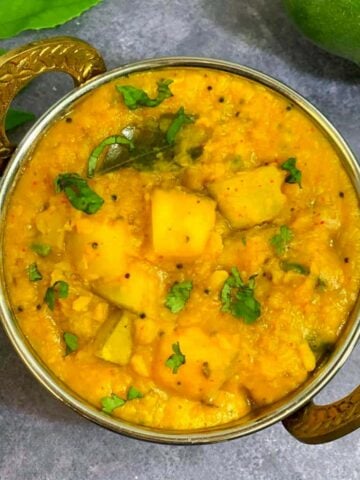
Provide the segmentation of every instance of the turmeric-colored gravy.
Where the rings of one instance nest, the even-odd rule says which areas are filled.
[[[360,228],[357,196],[331,144],[302,111],[268,88],[241,77],[204,68],[171,68],[133,74],[99,87],[85,97],[45,132],[20,178],[11,199],[5,229],[5,264],[9,296],[22,330],[45,363],[71,389],[104,412],[138,424],[167,429],[195,429],[231,422],[258,408],[282,398],[302,384],[321,358],[334,344],[358,294],[360,269]]]

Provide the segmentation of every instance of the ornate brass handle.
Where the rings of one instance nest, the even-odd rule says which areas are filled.
[[[91,46],[82,40],[70,37],[54,37],[47,39],[41,40],[10,51],[0,57],[0,172],[2,171],[15,148],[9,141],[5,132],[5,116],[11,102],[18,92],[30,81],[42,73],[54,71],[62,71],[72,76],[76,86],[105,71],[106,67],[100,54]]]
[[[360,386],[349,395],[335,403],[323,406],[316,406],[311,402],[291,416],[285,419],[283,423],[286,429],[296,438],[300,441],[305,443],[314,444],[323,443],[334,440],[342,436],[351,432],[360,427]]]

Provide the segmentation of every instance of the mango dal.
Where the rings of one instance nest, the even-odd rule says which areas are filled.
[[[307,379],[320,359],[333,347],[356,299],[359,290],[360,262],[360,230],[358,200],[337,154],[325,136],[300,109],[270,89],[240,76],[203,68],[170,68],[132,74],[104,85],[91,92],[48,128],[38,143],[13,192],[7,214],[4,259],[8,293],[19,324],[36,352],[62,382],[105,413],[134,423],[164,429],[197,429],[232,422],[291,393]]]

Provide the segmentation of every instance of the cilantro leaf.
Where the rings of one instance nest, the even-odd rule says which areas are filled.
[[[127,402],[114,393],[112,393],[111,396],[108,396],[101,399],[102,410],[104,413],[111,414],[113,411],[115,409],[122,406]]]
[[[175,283],[171,288],[166,298],[165,305],[172,313],[177,313],[181,311],[185,306],[190,297],[190,295],[193,285],[191,281],[182,281],[184,282]]]
[[[296,166],[297,159],[293,157],[292,157],[287,160],[281,165],[281,169],[288,171],[289,173],[285,179],[285,182],[288,183],[293,184],[297,183],[300,187],[301,188],[302,173]]]
[[[176,374],[181,366],[186,363],[186,358],[181,351],[179,342],[177,342],[172,345],[172,349],[174,353],[166,360],[165,365],[171,369],[173,374]]]
[[[305,275],[309,275],[310,271],[309,267],[303,265],[295,262],[282,261],[280,265],[282,270],[286,272],[293,271],[300,274]]]
[[[39,271],[36,263],[33,263],[28,266],[28,276],[30,281],[33,282],[34,282],[42,280],[43,277],[40,271]]]
[[[66,173],[62,174],[59,174],[55,181],[55,188],[57,193],[64,192],[73,207],[87,214],[94,214],[100,209],[104,202],[104,200],[94,191],[90,188],[86,180],[76,173]]]
[[[31,250],[32,250],[40,256],[42,257],[46,257],[51,251],[51,246],[47,244],[34,243],[30,245]]]
[[[147,107],[155,107],[162,103],[165,99],[169,98],[173,95],[169,87],[173,80],[168,79],[166,80],[160,80],[157,84],[157,97],[153,99],[149,98],[148,94],[143,90],[136,87],[130,85],[120,86],[116,86],[117,91],[123,96],[124,103],[131,111],[144,106]]]
[[[36,117],[33,113],[19,110],[12,109],[10,108],[7,113],[5,121],[5,130],[8,131],[16,128],[26,123],[35,119]]]
[[[138,399],[143,398],[143,394],[133,386],[130,386],[130,387],[127,394],[127,400],[130,401],[136,399]]]
[[[289,243],[290,243],[293,238],[293,233],[290,228],[283,224],[280,228],[280,232],[272,237],[270,240],[271,245],[273,246],[277,254],[280,255],[284,254],[287,249]]]
[[[57,299],[66,298],[68,297],[69,285],[64,281],[61,280],[54,283],[53,286],[49,287],[46,291],[44,298],[45,303],[47,304],[50,310],[54,310],[55,306],[55,302]]]
[[[244,323],[251,324],[261,315],[261,308],[260,304],[254,295],[255,281],[255,277],[253,276],[249,278],[248,284],[244,283],[237,268],[233,267],[230,275],[224,283],[223,287],[220,293],[220,299],[222,303],[221,311],[232,314],[234,316],[243,319]]]
[[[130,151],[134,149],[134,145],[131,139],[128,138],[123,135],[114,135],[106,138],[98,145],[92,151],[88,160],[87,170],[87,174],[88,178],[92,178],[94,176],[99,158],[105,148],[110,145],[127,145]]]
[[[242,318],[245,324],[252,324],[260,316],[261,312],[260,304],[254,296],[254,290],[248,286],[243,286],[245,287],[241,287],[235,295],[235,300],[232,305],[231,309],[231,313],[236,317]]]
[[[66,347],[66,355],[67,355],[77,350],[78,348],[78,337],[74,334],[69,332],[65,332],[63,335],[63,337]]]
[[[184,107],[180,107],[172,121],[166,133],[166,138],[167,142],[171,145],[175,142],[175,138],[178,133],[182,127],[182,126],[187,124],[194,123],[195,119],[194,116],[185,113]]]

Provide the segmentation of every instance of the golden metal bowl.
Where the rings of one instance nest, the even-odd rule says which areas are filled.
[[[0,168],[6,168],[0,188],[1,225],[6,221],[8,201],[23,167],[44,131],[75,102],[104,83],[134,72],[177,66],[216,69],[245,77],[264,85],[296,104],[328,138],[338,153],[360,199],[360,169],[353,154],[342,137],[323,115],[305,99],[285,85],[264,74],[249,68],[225,61],[202,58],[173,57],[147,60],[129,65],[107,72],[102,58],[94,48],[80,40],[67,37],[57,37],[36,42],[14,50],[0,57]],[[2,324],[10,340],[24,363],[45,388],[63,402],[85,417],[111,430],[140,439],[157,442],[179,444],[196,444],[216,442],[248,435],[282,420],[287,430],[299,440],[308,443],[320,443],[335,439],[360,427],[360,387],[345,398],[333,404],[325,406],[314,406],[312,399],[338,371],[349,356],[360,335],[360,295],[333,352],[320,364],[308,380],[297,390],[280,401],[235,422],[210,428],[194,431],[172,431],[149,428],[133,424],[108,416],[89,404],[69,389],[48,369],[37,355],[21,331],[10,305],[5,285],[3,262],[0,263],[0,312]],[[46,112],[31,129],[16,149],[9,143],[4,130],[5,115],[14,96],[31,80],[42,73],[51,71],[62,71],[71,75],[77,87]],[[3,252],[3,234],[0,241]]]

